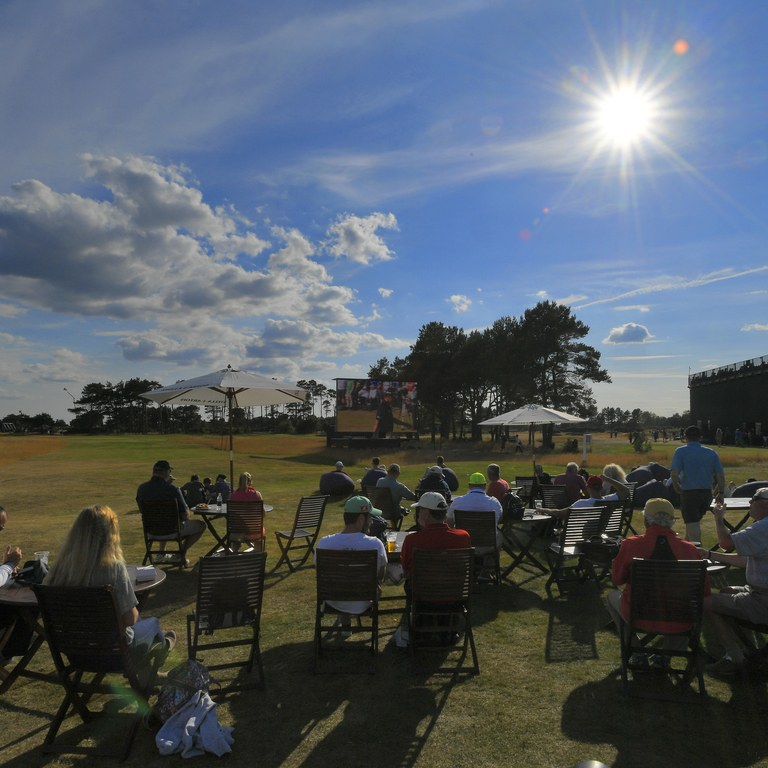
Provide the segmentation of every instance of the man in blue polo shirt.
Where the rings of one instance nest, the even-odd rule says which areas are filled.
[[[701,542],[701,520],[713,501],[713,484],[718,484],[715,499],[722,504],[725,487],[724,471],[718,455],[714,450],[701,445],[700,440],[701,434],[698,426],[690,426],[685,431],[686,444],[677,448],[672,456],[671,477],[674,489],[679,493],[681,498],[680,507],[686,527],[686,540]]]

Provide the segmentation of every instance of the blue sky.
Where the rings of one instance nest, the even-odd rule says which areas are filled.
[[[61,418],[85,383],[143,377],[167,384],[230,364],[292,381],[364,375],[375,359],[407,354],[422,324],[436,320],[471,330],[522,312],[544,298],[566,303],[591,329],[587,342],[597,347],[614,382],[593,387],[598,406],[642,407],[665,415],[688,408],[687,373],[768,353],[768,70],[765,59],[768,6],[763,0],[624,2],[616,0],[452,0],[258,3],[228,2],[10,1],[0,7],[0,414],[47,412]]]

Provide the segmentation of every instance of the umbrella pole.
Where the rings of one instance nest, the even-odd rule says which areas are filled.
[[[229,419],[229,446],[230,488],[234,489],[234,461],[233,438],[232,411],[232,405],[233,395],[229,394],[228,397]]]

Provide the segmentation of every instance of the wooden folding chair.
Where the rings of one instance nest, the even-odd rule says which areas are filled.
[[[539,492],[543,501],[543,507],[549,509],[562,509],[568,506],[570,502],[567,493],[567,486],[558,484],[543,484],[539,486]]]
[[[395,505],[390,489],[386,487],[376,487],[369,497],[374,507],[381,510],[384,518],[389,522],[392,529],[399,531],[401,528],[402,522],[407,512]]]
[[[679,657],[686,659],[686,667],[680,670],[669,667],[666,672],[677,675],[684,684],[696,677],[700,695],[706,693],[701,665],[698,661],[703,610],[703,600],[707,563],[702,560],[656,560],[635,558],[631,566],[630,577],[631,590],[629,620],[621,630],[622,681],[625,689],[628,685],[628,672],[648,668],[648,657],[653,655],[668,659]],[[672,635],[686,638],[685,649],[672,649],[652,643],[656,639]],[[664,623],[674,630],[660,633],[653,625]],[[643,664],[637,656],[645,657]]]
[[[529,507],[533,506],[533,491],[536,481],[536,476],[515,476],[515,486],[520,488],[518,495],[524,502]]]
[[[491,581],[498,586],[501,582],[500,569],[500,553],[497,543],[498,528],[496,522],[496,513],[492,511],[480,511],[454,510],[454,520],[455,528],[467,531],[470,535],[472,545],[479,561],[486,556],[493,557],[493,568],[491,572]],[[474,573],[476,579],[482,572],[488,570],[476,565]]]
[[[623,500],[623,515],[622,526],[620,534],[623,539],[629,536],[630,532],[634,535],[638,534],[632,525],[632,521],[634,512],[634,497],[638,482],[628,482],[625,483],[629,490],[629,496]]]
[[[196,659],[199,652],[205,654],[208,670],[217,670],[239,667],[244,668],[247,675],[251,674],[255,660],[259,679],[249,683],[236,683],[216,689],[215,694],[250,688],[264,684],[264,674],[259,641],[262,604],[267,553],[252,551],[238,554],[204,557],[199,560],[198,586],[195,610],[187,618],[188,655],[190,659]],[[211,663],[216,649],[248,646],[249,652],[246,659]],[[230,639],[207,639],[224,632],[228,634]],[[243,637],[242,627],[251,631]]]
[[[357,634],[366,634],[370,636],[371,673],[378,648],[378,604],[379,596],[378,573],[378,552],[374,550],[341,550],[317,549],[316,554],[316,605],[314,638],[313,673],[317,673],[319,659],[327,648],[323,641],[324,635],[344,638]],[[330,601],[337,603],[352,602],[370,603],[370,607],[360,614],[350,613],[330,605]],[[337,650],[345,648],[346,643],[342,642],[336,646]],[[329,624],[331,618],[335,620]]]
[[[447,664],[429,671],[440,673],[480,672],[472,626],[471,599],[475,553],[474,548],[457,549],[418,549],[414,551],[413,569],[410,581],[409,616],[410,651],[415,670],[416,653],[424,650],[445,652],[456,645],[455,641],[463,637],[459,666]],[[465,665],[468,649],[473,657],[471,666]]]
[[[550,573],[544,589],[549,593],[554,582],[562,592],[562,584],[569,582],[583,582],[595,575],[591,568],[584,568],[583,553],[579,546],[581,542],[600,535],[604,507],[585,507],[571,507],[560,529],[558,540],[551,544],[547,552],[547,557],[550,568]]]
[[[326,506],[329,496],[306,496],[301,498],[298,505],[296,515],[291,530],[281,530],[275,532],[277,543],[281,553],[280,557],[272,570],[276,570],[284,563],[288,565],[290,571],[294,571],[303,565],[314,551],[314,547],[320,532]],[[292,558],[290,552],[297,551],[302,553],[300,558]]]
[[[142,565],[167,565],[184,569],[186,562],[186,545],[181,533],[182,524],[176,499],[164,499],[160,500],[143,500],[138,502],[142,522],[145,545],[145,554]]]
[[[44,751],[77,754],[115,755],[114,751],[101,748],[55,743],[56,736],[71,706],[86,723],[103,714],[87,707],[91,697],[98,693],[115,696],[122,700],[122,706],[135,705],[127,735],[117,754],[122,761],[127,757],[141,718],[150,710],[147,698],[155,683],[158,670],[167,654],[165,647],[159,645],[142,655],[127,646],[122,620],[111,586],[97,587],[69,587],[36,585],[34,589],[40,609],[46,637],[59,679],[65,691],[65,696],[50,726],[44,742]],[[113,673],[122,675],[127,681],[127,686],[104,682],[105,675]]]
[[[252,501],[228,501],[226,518],[227,528],[226,537],[227,549],[231,551],[237,551],[244,542],[247,547],[264,552],[266,544],[264,533],[264,500],[254,500]]]

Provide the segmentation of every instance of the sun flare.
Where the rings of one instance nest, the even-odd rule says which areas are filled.
[[[656,110],[650,96],[634,86],[625,85],[608,94],[597,103],[596,124],[605,141],[620,149],[627,149],[649,137],[652,132]]]

